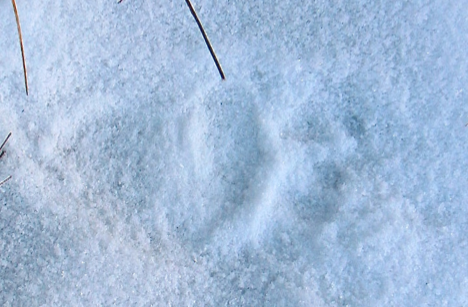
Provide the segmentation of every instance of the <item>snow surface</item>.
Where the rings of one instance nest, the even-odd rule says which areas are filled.
[[[323,1],[235,1],[201,0],[193,1],[228,79],[222,82],[185,1],[57,1],[17,1],[23,33],[31,94],[25,95],[19,45],[11,1],[0,0],[0,138],[13,132],[0,163],[0,180],[11,174],[13,178],[0,189],[0,305],[8,306],[468,306],[468,159],[468,94],[468,14],[466,1]]]

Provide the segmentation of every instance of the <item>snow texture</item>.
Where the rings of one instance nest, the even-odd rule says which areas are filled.
[[[0,0],[0,138],[13,132],[0,163],[0,180],[11,174],[13,178],[0,189],[0,306],[468,306],[468,161],[468,86],[468,13],[466,0],[366,1],[240,1],[198,0],[193,3],[224,69],[227,80],[222,82],[185,1],[53,1],[17,1],[29,71],[30,96],[25,96],[20,50],[11,1]]]

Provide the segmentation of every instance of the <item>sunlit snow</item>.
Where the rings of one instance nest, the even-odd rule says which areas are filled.
[[[34,1],[17,0],[24,41],[29,81],[29,96],[25,95],[20,48],[11,1],[0,0],[0,139],[13,132],[0,163],[0,180],[12,174],[12,179],[0,188],[0,306],[439,306],[468,306],[468,126],[468,12],[465,1],[237,1],[199,0],[193,2],[226,74],[226,81],[222,81],[184,0],[172,1]]]

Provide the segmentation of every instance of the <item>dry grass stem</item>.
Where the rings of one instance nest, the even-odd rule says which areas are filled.
[[[0,147],[0,159],[4,154],[3,148],[10,137],[11,135],[11,131],[7,136],[3,142]],[[11,179],[12,176],[11,175],[9,176],[0,182],[0,186],[1,186],[10,179]]]
[[[202,34],[206,44],[215,63],[219,73],[222,79],[225,80],[225,76],[221,66],[219,62],[212,46],[204,29],[200,20],[197,15],[195,10],[193,6],[189,0],[186,0],[186,2],[191,12],[191,13],[195,20]],[[119,0],[118,3],[120,3],[124,0]]]
[[[2,154],[3,156],[3,148],[10,137],[12,133],[10,132],[7,136],[4,141],[1,145],[0,147],[0,151],[2,151],[2,153],[0,153],[0,158]]]
[[[206,44],[209,50],[218,70],[220,75],[223,80],[225,80],[225,76],[221,66],[214,51],[206,33],[199,18],[198,17],[190,1],[191,0],[186,0],[187,5],[188,5],[191,12],[191,13],[196,21],[199,28],[202,34]]]
[[[20,44],[22,57],[23,67],[24,74],[24,78],[26,93],[28,96],[28,85],[27,74],[26,63],[25,59],[24,48],[23,44],[22,35],[19,18],[18,12],[15,0],[12,0],[12,3],[15,15],[17,26],[19,37]]]
[[[0,182],[0,186],[1,186],[13,177],[10,175],[9,176]]]

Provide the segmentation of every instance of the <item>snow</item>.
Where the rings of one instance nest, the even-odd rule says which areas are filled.
[[[468,115],[468,14],[464,1],[302,1],[193,1],[194,5],[224,69],[226,80],[222,82],[185,1],[59,1],[17,2],[23,34],[29,81],[29,96],[25,95],[20,49],[11,1],[1,0],[0,5],[0,137],[13,132],[0,163],[0,180],[12,174],[12,179],[0,188],[0,305],[7,306],[468,306],[468,191],[467,187]]]

